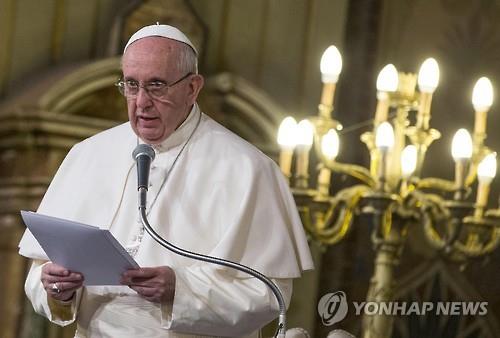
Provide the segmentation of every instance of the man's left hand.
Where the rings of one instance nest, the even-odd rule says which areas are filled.
[[[163,266],[159,267],[151,267],[127,270],[122,276],[121,284],[127,285],[148,301],[159,303],[165,303],[173,301],[175,290],[175,274],[174,270],[167,266]]]

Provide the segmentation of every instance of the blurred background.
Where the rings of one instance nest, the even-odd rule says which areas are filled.
[[[424,176],[435,176],[453,180],[454,164],[450,151],[451,139],[458,128],[474,129],[474,113],[471,101],[473,85],[482,76],[488,76],[495,88],[500,87],[500,1],[490,0],[252,0],[157,0],[143,1],[121,0],[0,0],[0,338],[71,337],[75,328],[56,328],[34,313],[24,295],[23,286],[28,262],[17,254],[17,245],[24,230],[19,214],[20,209],[35,210],[58,166],[72,145],[89,136],[127,120],[125,102],[113,85],[120,75],[120,56],[126,39],[139,27],[157,22],[175,25],[189,36],[200,51],[200,71],[207,81],[200,100],[202,110],[277,160],[279,152],[276,135],[280,121],[288,114],[300,119],[317,113],[322,87],[319,65],[322,52],[333,43],[342,54],[343,66],[336,88],[333,117],[341,123],[339,161],[369,166],[369,153],[359,137],[371,129],[377,102],[376,78],[383,66],[392,62],[400,72],[417,73],[422,61],[431,56],[439,62],[440,82],[433,96],[431,125],[443,134],[429,149],[423,170]],[[468,300],[488,302],[488,314],[484,316],[407,316],[396,319],[393,337],[500,337],[500,249],[481,258],[458,264],[443,257],[429,246],[417,229],[409,229],[414,233],[406,243],[396,275],[398,298],[406,300]],[[289,312],[289,327],[304,327],[315,337],[323,337],[334,328],[341,328],[360,335],[362,318],[350,306],[347,318],[331,327],[323,325],[317,311],[317,304],[322,295],[340,290],[345,292],[349,301],[363,301],[367,294],[375,255],[370,239],[370,226],[362,217],[355,220],[349,235],[336,245],[325,245],[311,239],[317,269],[294,284],[295,293]],[[493,150],[500,151],[500,113],[496,97],[488,114],[485,144]],[[489,208],[499,208],[499,178],[492,182]],[[350,183],[346,177],[339,176],[334,191]]]

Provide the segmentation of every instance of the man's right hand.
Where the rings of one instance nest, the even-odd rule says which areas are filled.
[[[76,290],[82,287],[84,279],[83,275],[77,272],[73,272],[61,266],[51,262],[50,262],[42,266],[41,281],[48,295],[54,299],[61,301],[69,301],[74,295]]]

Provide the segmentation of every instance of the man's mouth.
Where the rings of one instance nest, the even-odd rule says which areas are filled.
[[[147,116],[138,116],[137,120],[137,124],[144,128],[154,128],[156,127],[159,120],[157,117]]]
[[[138,118],[146,121],[149,121],[157,119],[156,117],[142,116],[138,116]]]

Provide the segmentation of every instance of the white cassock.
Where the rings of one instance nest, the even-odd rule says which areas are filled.
[[[271,291],[259,281],[244,274],[221,267],[181,257],[169,252],[144,233],[137,211],[137,172],[131,154],[139,141],[128,122],[96,135],[74,146],[60,167],[38,209],[39,213],[68,219],[109,229],[122,245],[127,248],[141,267],[171,266],[176,274],[174,303],[159,304],[146,301],[126,286],[84,286],[70,303],[50,302],[40,280],[42,264],[49,260],[30,232],[26,231],[19,245],[20,254],[35,260],[27,278],[25,290],[36,311],[61,326],[77,321],[76,337],[193,337],[199,335],[237,337],[257,337],[261,327],[277,316],[277,303]],[[149,221],[158,233],[173,244],[188,250],[239,262],[259,271],[275,281],[289,302],[293,278],[301,277],[301,272],[313,268],[308,245],[295,204],[281,172],[274,162],[258,150],[202,113],[196,104],[185,122],[162,144],[155,146],[156,158],[152,165],[148,198]],[[162,187],[162,183],[184,143],[193,134]]]

